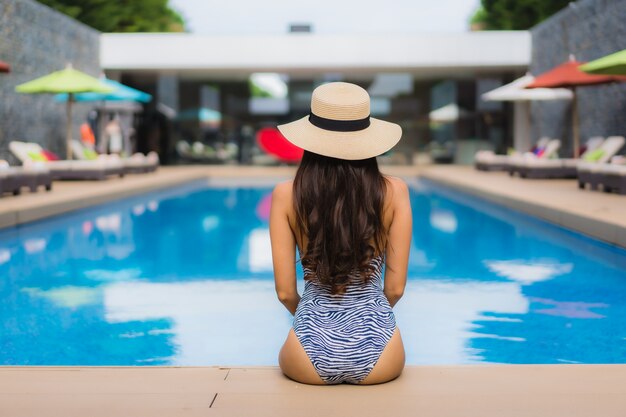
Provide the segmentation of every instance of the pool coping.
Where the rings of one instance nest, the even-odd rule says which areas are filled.
[[[385,384],[370,386],[339,385],[333,386],[315,386],[299,384],[284,377],[278,367],[76,367],[0,366],[0,414],[15,417],[58,415],[69,417],[128,415],[135,417],[150,416],[313,416],[376,416],[387,415],[392,411],[394,416],[489,416],[621,417],[626,407],[626,365],[584,365],[578,364],[530,365],[478,364],[474,365],[419,365],[407,366],[400,378]]]

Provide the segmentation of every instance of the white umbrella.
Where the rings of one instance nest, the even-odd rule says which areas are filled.
[[[497,88],[481,95],[481,98],[485,101],[530,101],[569,100],[573,99],[573,94],[570,89],[562,88],[547,88],[525,89],[534,81],[535,77],[528,73],[510,83]]]
[[[562,88],[546,88],[526,89],[525,87],[529,85],[534,81],[535,77],[528,73],[510,83],[497,88],[481,95],[481,98],[485,101],[510,101],[515,102],[514,131],[514,148],[520,150],[531,148],[530,126],[531,124],[530,107],[530,101],[573,100],[573,94],[570,89]]]
[[[456,121],[471,114],[470,112],[460,107],[456,103],[452,103],[434,110],[429,113],[429,117],[431,121],[435,122],[446,123],[451,123]]]

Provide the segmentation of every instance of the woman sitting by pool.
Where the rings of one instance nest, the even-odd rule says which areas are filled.
[[[293,380],[310,384],[373,384],[387,382],[399,376],[404,366],[405,358],[404,348],[392,308],[402,296],[405,286],[412,227],[412,217],[407,185],[400,179],[380,174],[375,157],[391,149],[401,138],[401,126],[370,117],[370,101],[368,93],[357,85],[341,82],[321,85],[313,91],[310,116],[277,127],[289,141],[305,150],[294,180],[278,184],[273,192],[270,219],[270,230],[276,290],[280,300],[294,316],[293,326],[279,354],[279,364],[284,374]],[[305,288],[301,298],[297,291],[295,261],[297,245],[305,277]],[[383,284],[383,263],[385,267]]]

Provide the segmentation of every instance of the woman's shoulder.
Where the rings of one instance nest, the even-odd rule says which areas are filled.
[[[275,198],[287,197],[291,195],[293,187],[293,180],[288,180],[279,183],[275,186],[273,191],[272,193]]]
[[[395,202],[406,197],[409,193],[408,186],[404,180],[398,177],[386,175],[384,177],[389,185],[387,188],[387,197],[391,203]]]
[[[277,184],[274,188],[272,192],[272,204],[279,204],[285,206],[285,207],[289,205],[285,203],[292,202],[292,196],[293,180],[289,180]]]

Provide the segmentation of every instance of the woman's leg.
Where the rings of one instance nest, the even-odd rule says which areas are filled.
[[[398,377],[401,373],[404,367],[405,361],[405,353],[400,333],[398,328],[396,328],[391,338],[385,347],[373,369],[369,374],[360,384],[377,384],[390,381]]]
[[[289,333],[287,339],[282,348],[279,354],[279,364],[282,371],[286,376],[298,382],[308,384],[323,385],[325,384],[318,374],[292,328]]]

